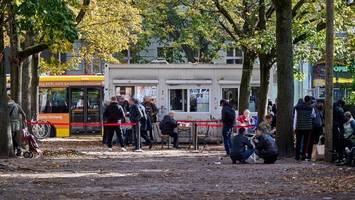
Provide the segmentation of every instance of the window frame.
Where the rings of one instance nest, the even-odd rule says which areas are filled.
[[[233,47],[231,47],[227,49],[226,53],[225,60],[226,64],[243,64],[244,60],[243,59],[244,52],[239,48]],[[227,52],[228,50],[228,49],[232,49],[233,51],[233,56],[229,56]],[[235,54],[238,52],[236,51],[241,51],[242,54],[240,56]],[[232,63],[227,63],[227,60],[230,60],[234,62]],[[236,63],[237,60],[241,60],[241,63]]]
[[[168,99],[167,97],[168,105],[168,110],[171,111],[181,113],[187,113],[202,114],[211,113],[211,95],[212,91],[211,90],[211,86],[207,85],[191,86],[186,86],[180,85],[182,86],[174,86],[168,87]],[[206,89],[209,91],[208,104],[208,111],[206,112],[191,112],[190,103],[190,90],[193,89]],[[171,110],[171,100],[170,102],[171,96],[171,90],[187,90],[187,95],[186,102],[187,100],[186,106],[187,104],[187,110],[186,112],[182,110]]]

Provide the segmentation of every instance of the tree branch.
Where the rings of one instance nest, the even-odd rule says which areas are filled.
[[[271,4],[266,13],[266,20],[270,19],[275,10],[275,7],[273,3],[271,1]]]
[[[38,53],[47,49],[48,48],[48,44],[47,44],[41,43],[43,44],[37,44],[26,48],[21,51],[18,52],[18,55],[21,60],[28,57],[28,56]]]
[[[87,7],[89,6],[90,2],[90,0],[83,0],[83,4],[81,9],[78,14],[76,18],[76,23],[79,24],[83,19],[86,13]]]
[[[307,0],[299,0],[295,5],[292,10],[292,17],[294,18],[297,14],[298,11],[306,1]]]
[[[214,0],[214,2],[216,6],[219,11],[227,20],[232,26],[235,33],[240,36],[244,34],[243,33],[238,27],[238,26],[235,22],[232,17],[226,9],[220,4],[219,0]]]
[[[293,44],[297,44],[297,43],[306,39],[307,39],[307,38],[309,35],[305,33],[303,34],[302,34],[298,36],[293,40]],[[324,30],[326,28],[326,24],[325,22],[321,22],[318,24],[317,25],[316,31],[319,32],[322,30]]]
[[[237,38],[227,26],[221,21],[219,21],[219,23],[224,30],[228,33],[228,36],[229,34],[231,38],[235,41],[237,41]]]

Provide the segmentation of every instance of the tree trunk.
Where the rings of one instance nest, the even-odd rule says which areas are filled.
[[[31,86],[31,81],[32,61],[32,56],[28,56],[24,61],[23,63],[22,72],[22,107],[28,119],[31,119],[31,94],[30,90]],[[32,39],[30,32],[26,34],[25,45],[26,47],[30,46],[34,43],[30,40]]]
[[[0,114],[1,118],[0,129],[0,157],[10,157],[14,156],[13,146],[12,141],[11,132],[9,127],[8,118],[7,102],[6,85],[6,72],[4,62],[5,58],[4,57],[4,34],[3,30],[2,25],[4,21],[4,15],[2,12],[0,15]]]
[[[239,106],[238,110],[240,115],[245,109],[248,109],[249,105],[250,93],[251,91],[250,84],[255,57],[256,57],[255,53],[250,51],[245,48],[243,48],[244,53],[243,60],[243,67],[241,80],[240,87],[240,91]]]
[[[32,74],[31,85],[30,89],[31,97],[31,116],[35,119],[33,120],[37,120],[38,106],[39,85],[39,54],[34,54],[33,57],[33,63],[31,72]]]
[[[19,36],[18,38],[19,31],[16,22],[16,15],[14,9],[14,7],[11,2],[9,5],[9,16],[8,18],[10,34],[10,46],[11,52],[10,50],[11,78],[11,93],[12,99],[16,102],[21,104],[21,84],[22,80],[21,76],[22,72],[22,66],[21,61],[19,58],[18,53],[20,49],[20,45]]]
[[[258,121],[259,123],[262,122],[263,118],[265,115],[267,107],[268,99],[268,95],[270,79],[270,71],[272,66],[268,60],[268,59],[267,55],[259,55],[260,63],[260,85],[258,93],[258,118],[259,120]]]
[[[282,1],[274,0],[276,11],[276,47],[277,69],[278,99],[277,122],[277,140],[279,147],[280,155],[288,156],[293,154],[294,150],[293,118],[294,85],[293,70],[293,60],[292,37],[292,32],[291,28],[292,24],[292,0],[286,0]]]
[[[193,49],[189,46],[187,45],[182,45],[182,48],[188,61],[188,62],[195,63],[197,60],[195,58]]]
[[[325,111],[325,157],[327,161],[332,162],[332,156],[331,151],[333,148],[333,73],[334,51],[334,0],[326,0],[326,10],[327,14],[326,19],[326,88]]]

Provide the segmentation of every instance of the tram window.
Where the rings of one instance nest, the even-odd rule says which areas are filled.
[[[223,88],[222,91],[222,98],[228,100],[231,105],[232,105],[235,110],[238,110],[238,88]]]
[[[68,113],[68,101],[67,89],[65,88],[40,88],[39,95],[39,109],[40,113]]]
[[[209,89],[191,89],[189,90],[190,106],[190,112],[209,112]]]
[[[185,89],[171,89],[170,92],[170,110],[174,111],[187,112],[187,90]]]

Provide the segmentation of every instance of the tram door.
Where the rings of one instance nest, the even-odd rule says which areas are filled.
[[[99,87],[72,87],[69,89],[70,95],[70,110],[71,134],[101,134],[101,126],[99,125],[101,121],[101,110],[102,89]]]

